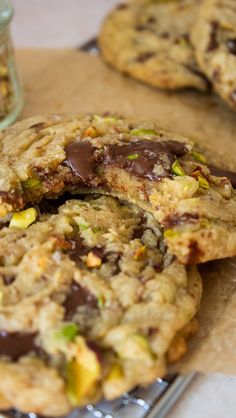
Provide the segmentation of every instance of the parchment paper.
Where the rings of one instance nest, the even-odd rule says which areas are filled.
[[[225,105],[216,96],[188,91],[177,93],[168,93],[159,91],[123,76],[106,66],[99,57],[93,57],[76,50],[20,50],[15,54],[25,90],[25,106],[21,117],[25,117],[38,114],[72,112],[90,112],[111,111],[158,120],[163,127],[191,136],[205,146],[210,161],[236,171],[236,114]],[[200,267],[203,279],[203,297],[199,315],[200,328],[197,336],[192,339],[189,345],[189,352],[178,366],[178,370],[182,371],[197,370],[205,372],[221,372],[232,375],[236,373],[236,258],[216,262],[212,262]]]

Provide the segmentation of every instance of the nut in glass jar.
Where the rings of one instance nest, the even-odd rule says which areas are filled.
[[[14,59],[9,27],[13,14],[13,7],[8,0],[0,0],[0,129],[4,129],[16,120],[23,106],[23,94],[17,73]]]

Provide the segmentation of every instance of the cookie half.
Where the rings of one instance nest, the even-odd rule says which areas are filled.
[[[0,179],[0,213],[4,222],[9,218],[3,218],[10,212],[41,201],[43,197],[54,198],[66,191],[92,193],[96,192],[114,195],[134,203],[153,214],[165,231],[165,238],[171,253],[184,263],[193,264],[209,260],[236,255],[236,196],[229,179],[212,175],[204,156],[195,149],[193,144],[184,137],[163,130],[155,123],[141,122],[116,116],[82,115],[80,116],[59,116],[27,119],[6,130],[0,137],[0,145],[2,156],[1,164],[8,169],[3,169]]]
[[[201,6],[199,15],[193,27],[191,38],[195,48],[197,61],[199,66],[209,79],[216,92],[236,111],[236,5],[235,0],[206,0]]]
[[[144,0],[136,0],[118,6],[107,18],[103,24],[99,38],[99,42],[104,59],[110,64],[122,72],[154,86],[166,89],[179,89],[187,87],[192,87],[203,91],[209,89],[209,83],[196,64],[194,53],[189,34],[196,18],[201,0],[160,1]]]
[[[160,227],[153,216],[132,205],[128,206],[111,197],[102,197],[84,200],[69,200],[54,214],[41,215],[38,221],[27,228],[21,229],[16,227],[4,228],[0,231],[0,296],[0,410],[12,408],[49,416],[65,415],[76,406],[94,402],[102,397],[114,399],[137,385],[146,385],[166,373],[168,361],[177,361],[186,351],[186,337],[194,331],[192,321],[198,309],[201,296],[201,280],[195,266],[187,268],[179,263],[166,252]]]

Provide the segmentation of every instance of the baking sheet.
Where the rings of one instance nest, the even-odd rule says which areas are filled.
[[[236,114],[227,107],[215,96],[189,91],[177,93],[168,93],[159,91],[121,75],[105,65],[99,57],[94,57],[76,50],[37,50],[17,50],[16,57],[25,90],[26,103],[21,117],[25,117],[39,114],[73,112],[101,112],[108,111],[159,120],[162,126],[190,136],[204,145],[210,160],[232,170],[236,170]],[[179,371],[199,370],[205,372],[221,372],[232,375],[236,373],[236,364],[234,360],[236,341],[236,259],[229,259],[223,261],[211,262],[201,268],[204,290],[201,308],[199,313],[200,329],[198,334],[189,344],[190,350],[178,367]]]

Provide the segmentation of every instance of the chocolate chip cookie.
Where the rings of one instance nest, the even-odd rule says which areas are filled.
[[[45,203],[36,208],[38,220],[27,228],[22,228],[21,219],[0,230],[0,411],[12,408],[48,416],[58,416],[65,415],[76,406],[95,401],[102,397],[113,399],[137,385],[146,385],[166,373],[167,362],[178,360],[186,350],[186,337],[195,331],[193,319],[197,311],[201,296],[201,280],[196,268],[192,266],[188,268],[180,264],[166,251],[160,226],[152,215],[133,205],[125,205],[114,198],[105,196],[86,200],[68,200],[65,204],[54,210],[55,214],[44,213]]]
[[[217,93],[236,111],[236,4],[235,0],[207,0],[202,4],[199,15],[193,28],[191,38],[194,45],[197,59],[199,66],[209,79]]]
[[[188,87],[192,87],[203,91],[208,89],[209,83],[197,66],[189,34],[196,17],[201,0],[158,1],[148,0],[136,0],[118,6],[107,18],[103,24],[99,38],[99,42],[104,59],[110,64],[122,72],[154,86],[166,89],[178,89]]]
[[[184,263],[193,264],[213,259],[236,255],[236,195],[228,178],[213,175],[203,154],[199,153],[192,143],[183,137],[161,129],[157,123],[142,122],[114,115],[81,115],[77,116],[61,116],[27,119],[6,130],[0,137],[0,147],[2,155],[2,165],[9,167],[7,171],[1,171],[0,212],[4,223],[8,213],[39,202],[44,198],[54,198],[68,191],[74,193],[83,192],[87,193],[96,192],[115,195],[133,203],[152,213],[164,229],[165,239],[171,253]],[[31,212],[28,216],[34,218],[35,214]]]

